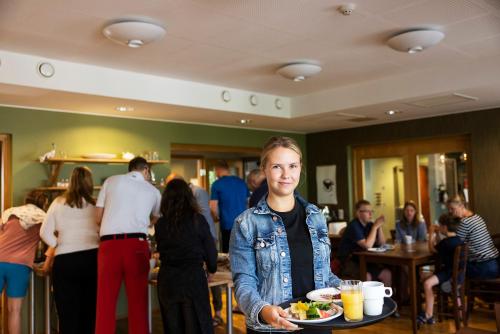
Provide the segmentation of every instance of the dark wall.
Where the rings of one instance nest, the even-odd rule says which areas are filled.
[[[309,198],[312,202],[316,201],[316,191],[315,170],[317,165],[328,165],[335,164],[337,168],[337,194],[339,203],[338,207],[343,208],[349,217],[348,178],[348,160],[350,147],[354,145],[388,142],[415,138],[433,138],[443,136],[469,134],[471,138],[472,177],[474,189],[473,197],[475,211],[485,218],[492,233],[500,233],[500,108],[491,110],[479,111],[422,119],[372,126],[310,134],[306,136],[308,159],[307,163]]]

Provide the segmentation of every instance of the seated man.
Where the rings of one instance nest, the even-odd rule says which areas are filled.
[[[385,221],[383,216],[379,217],[372,223],[372,211],[370,202],[366,200],[360,200],[355,204],[356,214],[357,218],[351,221],[347,226],[342,236],[339,247],[338,253],[338,257],[342,264],[341,277],[345,276],[357,278],[368,281],[375,279],[383,282],[385,286],[392,286],[392,276],[390,270],[374,264],[367,264],[367,273],[366,277],[360,277],[359,264],[359,260],[357,256],[352,253],[365,250],[369,248],[385,244],[385,239],[382,228],[381,228]]]

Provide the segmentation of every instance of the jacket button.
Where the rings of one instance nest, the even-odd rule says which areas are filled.
[[[265,247],[265,243],[263,242],[261,242],[260,245],[261,248],[264,248]]]
[[[288,282],[288,278],[286,277],[284,277],[283,280],[284,283],[287,283]]]
[[[287,254],[283,251],[279,254],[283,257],[287,256],[285,255]]]
[[[277,230],[278,234],[281,234],[282,230],[282,229],[280,226]]]
[[[273,216],[272,219],[273,221],[277,221],[277,217],[275,216]]]

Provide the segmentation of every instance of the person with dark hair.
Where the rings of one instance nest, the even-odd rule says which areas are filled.
[[[158,295],[161,306],[164,333],[189,334],[201,333],[206,334],[213,333],[212,318],[209,300],[207,276],[203,267],[205,263],[208,273],[215,273],[217,268],[217,251],[207,223],[188,184],[183,179],[173,179],[168,183],[162,196],[161,205],[162,216],[155,226],[155,234],[157,245],[157,250],[160,254],[161,265],[158,277]]]
[[[451,215],[460,219],[461,223],[458,228],[457,235],[469,245],[469,253],[467,269],[467,276],[471,278],[491,279],[499,277],[500,273],[499,262],[498,264],[499,253],[488,230],[485,220],[479,215],[466,208],[463,198],[459,196],[455,196],[447,201],[448,210]]]
[[[419,216],[418,210],[416,204],[412,201],[407,201],[404,205],[401,219],[397,221],[395,226],[396,234],[395,241],[404,243],[406,239],[405,236],[411,236],[413,241],[423,241],[427,240],[427,230],[426,226],[425,221],[421,220]]]
[[[148,227],[156,222],[160,215],[161,193],[149,182],[150,176],[150,168],[145,158],[139,157],[131,160],[129,164],[129,174],[110,176],[103,184],[96,203],[96,216],[97,222],[100,226],[100,242],[98,254],[98,282],[96,324],[96,334],[107,334],[115,332],[116,301],[122,281],[124,281],[128,300],[128,333],[141,334],[149,333],[148,316],[148,297],[147,299],[150,251],[147,237]]]
[[[217,179],[212,185],[211,189],[210,206],[213,216],[219,218],[222,241],[222,252],[227,253],[229,248],[229,242],[231,230],[233,226],[234,219],[247,208],[247,199],[249,196],[249,191],[245,182],[240,178],[230,174],[227,162],[223,160],[218,160],[215,165],[215,172]]]
[[[439,233],[435,233],[435,225],[431,225],[429,231],[429,250],[433,253],[437,253],[441,267],[436,269],[433,275],[425,279],[423,283],[425,298],[425,311],[421,312],[417,318],[418,324],[434,324],[433,311],[434,298],[433,287],[439,284],[445,290],[449,287],[452,274],[453,262],[455,250],[456,247],[464,243],[457,235],[456,231],[461,222],[459,218],[446,214],[442,214],[439,219]],[[440,235],[447,236],[440,241]],[[464,277],[459,278],[463,283]]]
[[[77,167],[73,169],[68,188],[64,194],[56,198],[50,206],[39,234],[43,240],[51,249],[55,249],[55,257],[51,256],[54,252],[49,252],[42,271],[49,272],[53,261],[52,276],[54,295],[58,316],[60,333],[90,334],[95,332],[96,301],[97,289],[97,251],[99,244],[99,229],[95,221],[95,200],[92,196],[93,190],[92,172],[86,167]]]
[[[200,209],[200,213],[203,215],[209,226],[210,232],[216,245],[217,245],[217,235],[214,221],[211,212],[209,204],[209,196],[206,190],[199,186],[189,183],[189,186],[193,194]],[[222,316],[222,291],[221,286],[216,285],[210,288],[212,295],[212,303],[214,311],[213,324],[214,326],[218,326],[224,323]],[[165,181],[166,184],[175,179],[182,179],[184,178],[172,171],[167,177]]]
[[[9,315],[8,320],[8,332],[12,334],[21,334],[21,309],[23,300],[27,293],[30,278],[30,274],[33,266],[36,248],[40,239],[39,235],[39,231],[46,214],[44,210],[48,202],[48,198],[44,192],[37,190],[33,190],[28,193],[25,199],[25,205],[20,206],[7,209],[2,214],[0,225],[0,295],[4,289],[7,297],[7,307]]]
[[[372,211],[370,202],[366,200],[360,200],[355,204],[356,218],[348,224],[343,234],[341,239],[337,256],[342,264],[341,274],[346,276],[357,277],[362,280],[368,280],[377,279],[384,282],[385,286],[392,286],[392,275],[390,270],[375,264],[367,264],[367,277],[360,277],[359,266],[359,258],[353,252],[362,251],[377,246],[381,246],[385,244],[385,237],[382,229],[385,219],[383,215],[376,218],[375,222],[372,222]]]
[[[275,333],[299,329],[297,325],[286,319],[289,315],[278,305],[294,298],[303,297],[311,290],[339,285],[341,280],[330,271],[330,242],[324,216],[316,206],[305,201],[294,191],[299,184],[302,168],[302,153],[296,141],[288,137],[271,137],[265,145],[261,154],[261,167],[266,176],[268,187],[268,195],[261,199],[256,207],[247,210],[237,217],[232,232],[230,244],[230,258],[236,299],[246,318],[247,334],[265,333]],[[303,329],[299,333],[331,333],[331,330],[317,330]]]

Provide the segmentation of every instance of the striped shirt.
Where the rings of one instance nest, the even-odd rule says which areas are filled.
[[[463,218],[457,229],[457,235],[469,245],[469,262],[482,262],[493,259],[498,257],[499,253],[493,242],[493,241],[489,233],[485,222],[483,218],[477,214],[473,214],[472,216]]]

